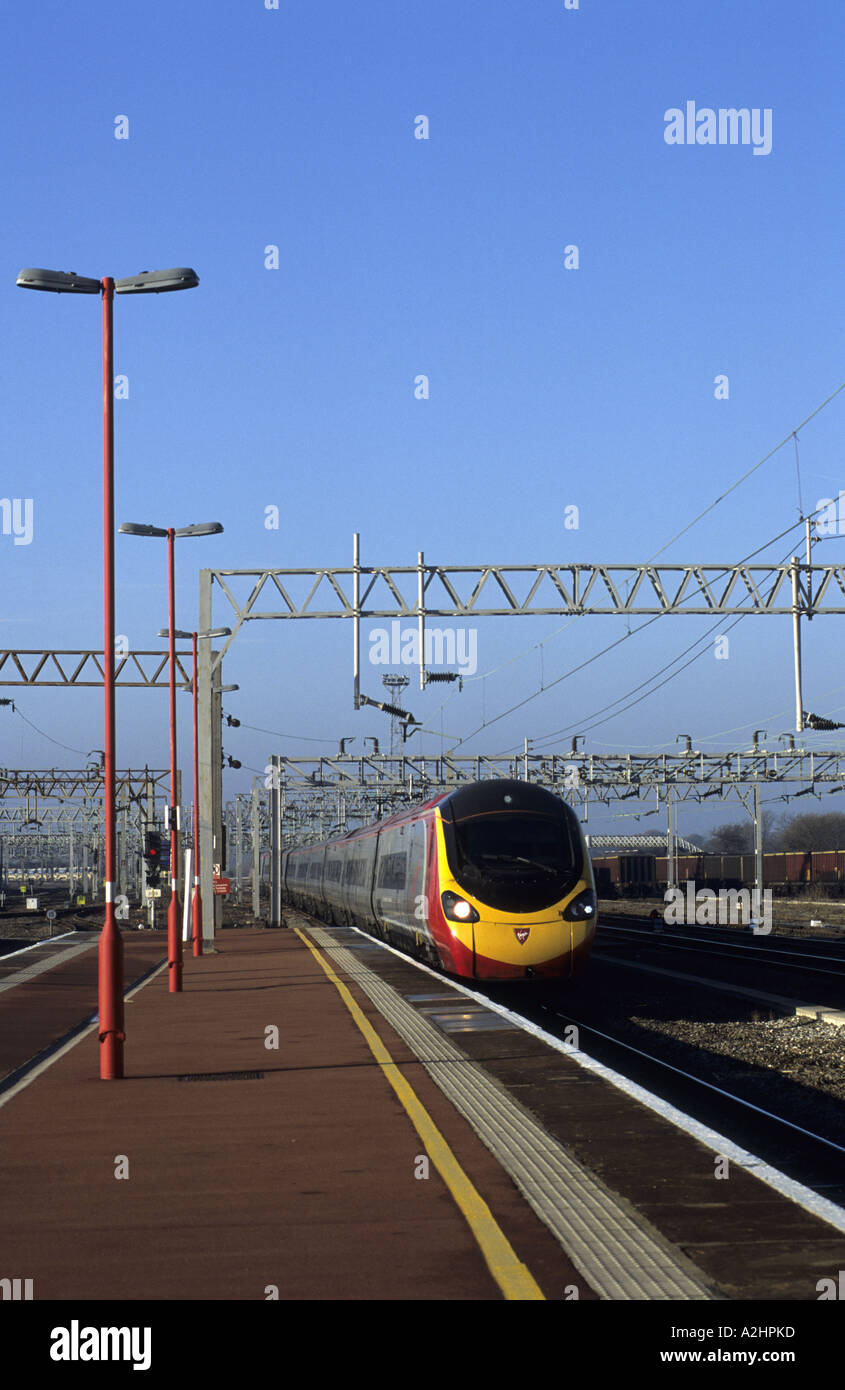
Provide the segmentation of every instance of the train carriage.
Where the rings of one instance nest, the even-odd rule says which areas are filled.
[[[591,864],[577,818],[571,808],[545,788],[514,780],[491,780],[467,785],[373,825],[313,846],[291,849],[283,855],[283,894],[289,903],[335,924],[357,926],[463,978],[498,980],[578,976],[585,965],[595,932],[596,900]]]

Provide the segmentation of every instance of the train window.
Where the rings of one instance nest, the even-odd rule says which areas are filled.
[[[329,882],[336,882],[340,880],[341,875],[342,861],[338,859],[327,861],[325,869],[325,879]]]
[[[473,863],[487,865],[493,863],[500,867],[518,867],[527,861],[557,871],[562,866],[571,867],[575,862],[570,840],[561,822],[542,815],[521,814],[490,814],[455,822],[458,844],[464,858]]]
[[[407,854],[403,852],[385,855],[380,862],[378,878],[378,887],[386,889],[401,889],[405,886],[407,871]]]

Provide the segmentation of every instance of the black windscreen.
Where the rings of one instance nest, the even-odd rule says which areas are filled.
[[[560,820],[529,812],[493,813],[456,822],[456,832],[463,856],[467,859],[479,863],[485,860],[519,863],[526,858],[558,870],[564,860],[572,860],[571,849],[566,842],[565,828]]]
[[[448,860],[453,875],[471,895],[489,906],[510,912],[536,912],[556,902],[579,880],[583,865],[579,825],[570,807],[545,789],[518,782],[492,781],[455,794],[441,804]]]

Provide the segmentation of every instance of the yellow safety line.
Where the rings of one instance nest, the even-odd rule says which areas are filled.
[[[491,1273],[507,1300],[546,1300],[544,1295],[527,1268],[519,1259],[487,1205],[463,1170],[448,1144],[409,1084],[402,1075],[384,1044],[348,990],[319,951],[297,927],[293,929],[312,953],[338,991],[423,1142],[428,1154],[447,1186],[467,1222]]]

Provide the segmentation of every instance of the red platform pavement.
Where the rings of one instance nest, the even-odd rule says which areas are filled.
[[[551,1235],[522,1200],[515,1186],[366,997],[347,980],[348,989],[449,1147],[476,1195],[460,1205],[432,1161],[427,1179],[418,1177],[427,1150],[408,1113],[344,999],[308,945],[293,931],[227,930],[219,935],[217,953],[185,961],[184,993],[169,995],[165,970],[149,979],[126,1005],[126,1079],[116,1083],[99,1081],[96,1031],[90,1031],[25,1084],[0,1099],[4,1177],[0,1198],[3,1277],[32,1278],[36,1300],[121,1299],[500,1299],[504,1297],[563,1297],[563,1287],[580,1279]],[[515,1282],[492,1268],[477,1231],[497,1231],[517,1270]],[[15,988],[0,994],[0,1020],[13,1015]]]
[[[35,1056],[57,1045],[98,1010],[98,931],[84,931],[49,939],[0,957],[0,1085]],[[165,931],[132,931],[123,934],[123,987],[128,990],[168,957]]]

